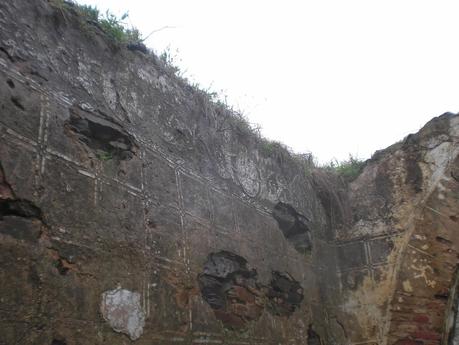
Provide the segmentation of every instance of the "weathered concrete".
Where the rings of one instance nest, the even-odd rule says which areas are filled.
[[[0,320],[0,344],[125,344],[135,340],[135,344],[338,344],[445,344],[454,338],[456,275],[459,253],[459,115],[445,114],[429,122],[420,132],[374,155],[354,182],[346,183],[334,174],[292,157],[286,150],[267,150],[263,141],[244,127],[234,114],[172,74],[156,57],[114,45],[96,25],[83,21],[73,10],[58,8],[43,0],[0,2]]]

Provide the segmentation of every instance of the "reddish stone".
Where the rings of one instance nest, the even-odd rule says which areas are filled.
[[[416,331],[413,335],[416,339],[429,340],[437,340],[441,339],[441,334],[437,332],[431,331]]]
[[[236,315],[243,317],[247,314],[247,309],[246,305],[237,303],[233,303],[232,305],[231,303],[231,312],[235,314]]]
[[[418,323],[428,323],[430,319],[428,319],[430,318],[426,315],[419,314],[421,315],[416,315],[413,320]]]
[[[214,310],[214,313],[216,317],[226,325],[229,325],[230,327],[237,328],[242,328],[246,325],[245,324],[244,320],[234,314],[230,312],[226,312],[222,310]]]
[[[255,301],[255,296],[252,294],[245,288],[241,286],[233,286],[231,290],[230,290],[228,294],[230,298],[235,298],[239,300],[240,301],[247,303],[254,303]]]
[[[251,305],[247,305],[246,318],[252,320],[257,320],[260,316],[263,310],[264,309],[256,304],[249,304]]]
[[[420,341],[417,341],[409,339],[401,339],[397,341],[392,345],[424,345],[424,343]]]

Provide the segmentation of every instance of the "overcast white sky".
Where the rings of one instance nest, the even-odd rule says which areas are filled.
[[[178,51],[176,63],[188,77],[227,96],[228,102],[243,111],[250,121],[261,125],[264,136],[283,142],[297,152],[311,152],[322,162],[345,159],[351,154],[367,159],[375,150],[384,148],[418,130],[431,118],[447,111],[459,112],[459,30],[458,25],[459,1],[455,0],[302,0],[264,1],[250,0],[79,0],[80,3],[97,5],[102,10],[109,8],[117,15],[129,11],[129,21],[145,34],[165,26],[174,27],[154,33],[145,43],[159,53],[169,46],[172,52]]]

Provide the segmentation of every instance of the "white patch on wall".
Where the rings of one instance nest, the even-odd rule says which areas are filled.
[[[445,172],[449,164],[451,164],[459,153],[459,147],[455,144],[450,143],[452,142],[444,142],[431,150],[426,152],[424,159],[425,162],[431,165],[432,174],[430,178],[430,192],[437,187],[441,180],[448,180],[451,178],[445,174]]]
[[[249,158],[247,154],[241,154],[237,157],[235,166],[234,166],[236,174],[235,173],[237,179],[243,190],[248,196],[253,197],[258,196],[261,187],[260,182],[260,173],[257,166],[254,161]]]
[[[129,336],[131,340],[136,340],[142,335],[145,322],[145,314],[140,304],[140,293],[131,291],[118,287],[118,289],[106,291],[102,294],[102,299],[100,309],[104,319],[108,322],[114,331],[123,333]]]
[[[103,95],[110,109],[114,111],[116,110],[117,103],[117,99],[116,90],[111,80],[112,80],[113,76],[112,75],[107,73],[108,74],[104,74],[103,81]]]

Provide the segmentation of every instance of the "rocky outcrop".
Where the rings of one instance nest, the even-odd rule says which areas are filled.
[[[98,25],[84,20],[73,7],[59,7],[59,2],[17,0],[0,3],[0,282],[0,344],[123,344],[133,341],[137,344],[202,343],[253,344],[456,344],[459,246],[459,115],[447,114],[435,118],[417,133],[374,155],[353,182],[345,181],[332,172],[318,168],[281,148],[267,150],[265,141],[247,129],[237,116],[176,76],[159,59],[141,49],[128,49],[111,42]]]

